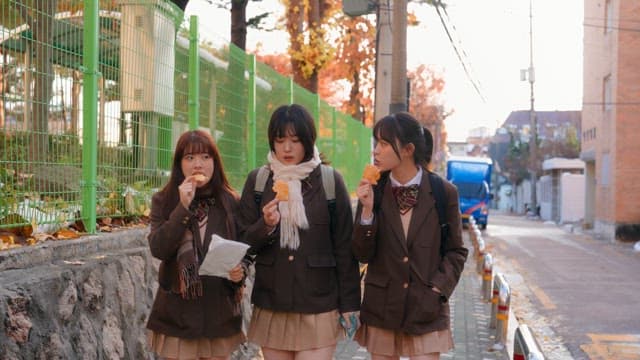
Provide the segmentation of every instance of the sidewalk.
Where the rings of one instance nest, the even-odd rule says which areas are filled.
[[[465,245],[471,249],[462,276],[450,301],[453,333],[455,349],[446,354],[442,354],[440,358],[444,360],[454,359],[485,360],[504,360],[508,359],[506,351],[493,352],[489,351],[494,341],[488,326],[491,313],[490,303],[483,302],[481,295],[481,276],[475,272],[475,260],[473,256],[473,247],[468,239],[467,232],[464,231]],[[339,360],[362,359],[370,359],[369,354],[354,341],[343,341],[337,345],[334,359]]]

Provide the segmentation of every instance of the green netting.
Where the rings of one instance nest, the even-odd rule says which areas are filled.
[[[363,167],[369,159],[370,131],[354,119],[337,111],[320,99],[264,64],[256,63],[255,70],[250,66],[252,58],[228,42],[217,45],[199,39],[174,5],[164,0],[133,0],[101,3],[100,12],[94,16],[86,15],[76,0],[33,1],[35,8],[28,8],[18,1],[0,4],[0,46],[2,70],[0,105],[0,228],[31,224],[39,231],[48,232],[81,218],[91,226],[97,219],[143,215],[148,209],[151,195],[167,181],[172,164],[172,154],[179,134],[196,126],[211,132],[218,144],[232,186],[240,190],[254,158],[255,165],[265,164],[268,151],[267,126],[271,114],[278,106],[294,102],[305,106],[315,118],[319,133],[318,147],[327,159],[343,173],[350,190],[355,189]],[[86,68],[84,62],[91,54],[91,47],[84,47],[87,24],[97,24],[97,68]],[[83,168],[83,159],[90,159],[94,149],[98,160],[89,162],[94,169]],[[89,93],[88,79],[98,77],[96,93]],[[87,196],[83,189],[95,189],[95,198]],[[95,219],[90,218],[86,209],[96,209]],[[190,61],[192,53],[198,53],[198,62]],[[86,114],[98,114],[89,119]],[[255,142],[250,139],[255,130]]]

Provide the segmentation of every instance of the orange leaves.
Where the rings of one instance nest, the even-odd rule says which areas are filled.
[[[441,101],[439,97],[444,89],[445,82],[442,77],[436,74],[434,70],[424,65],[420,65],[414,70],[409,72],[408,77],[411,81],[411,89],[410,110],[423,125],[428,125],[443,121],[446,116],[445,115]]]

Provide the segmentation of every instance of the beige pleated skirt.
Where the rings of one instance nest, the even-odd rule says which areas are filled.
[[[299,351],[315,349],[336,345],[344,336],[342,328],[339,324],[339,314],[337,310],[316,314],[310,314],[275,312],[266,309],[262,309],[254,306],[253,312],[247,335],[249,340],[259,346],[288,351]]]
[[[402,356],[406,357],[438,353],[445,353],[453,349],[453,339],[450,329],[437,331],[415,336],[403,332],[384,329],[363,324],[356,334],[355,339],[359,344],[367,349],[369,353],[377,355],[394,356]]]
[[[186,339],[174,337],[151,331],[147,332],[147,345],[150,351],[163,358],[186,360],[196,359],[210,357],[225,357],[230,355],[239,345],[245,341],[245,335],[241,332],[228,337],[208,339],[209,338],[191,339]]]

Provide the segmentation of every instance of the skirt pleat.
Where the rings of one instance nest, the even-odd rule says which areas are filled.
[[[147,333],[147,344],[150,350],[160,357],[184,360],[197,359],[204,357],[222,357],[230,355],[239,345],[245,341],[245,336],[241,332],[231,336],[227,337],[209,339],[205,338],[193,339],[186,339],[174,337],[151,331]]]
[[[406,357],[438,353],[445,353],[454,348],[452,334],[450,329],[436,331],[427,333],[420,335],[412,335],[399,331],[384,329],[363,324],[356,334],[355,339],[359,344],[367,349],[369,353],[378,355],[393,356],[402,356]]]
[[[259,346],[288,351],[299,351],[315,349],[336,345],[343,337],[343,332],[338,320],[340,316],[336,310],[318,314],[310,314],[275,312],[265,309],[254,307],[251,321],[248,331],[248,339]]]

